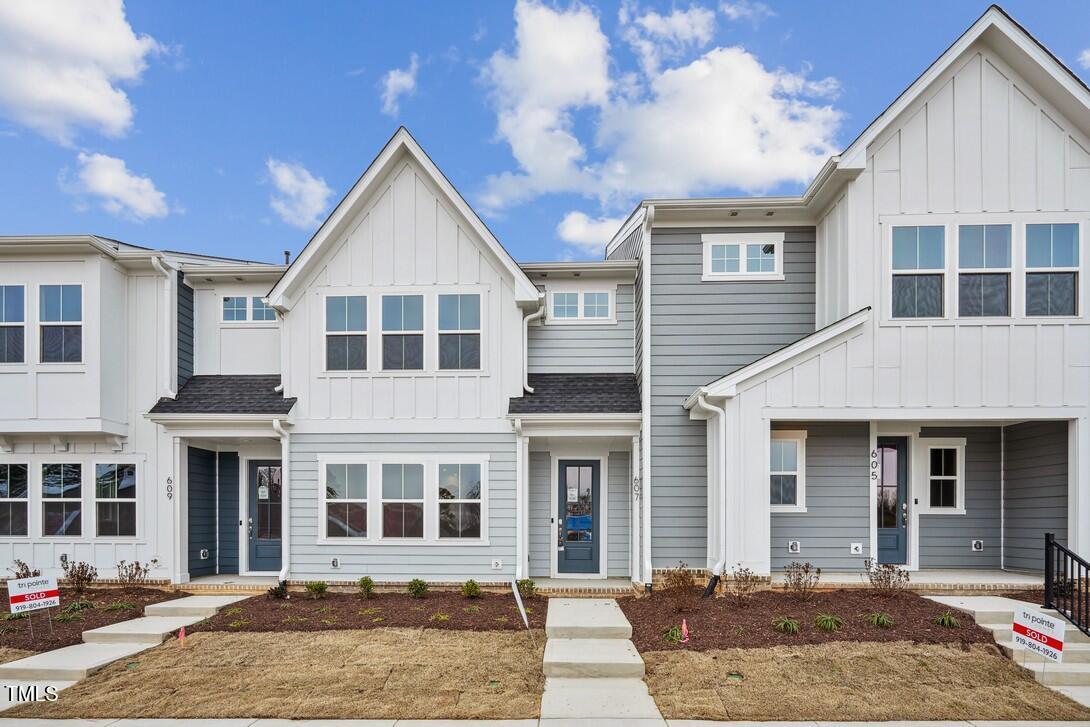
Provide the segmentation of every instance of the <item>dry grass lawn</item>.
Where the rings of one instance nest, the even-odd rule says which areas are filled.
[[[26,705],[4,713],[4,717],[81,718],[193,718],[262,717],[326,719],[374,718],[387,719],[513,719],[538,717],[544,682],[541,666],[545,634],[536,634],[536,648],[526,632],[482,632],[409,629],[378,629],[316,632],[246,633],[199,633],[188,636],[183,649],[176,640],[116,663],[61,693],[58,702]]]
[[[663,651],[644,653],[649,688],[666,719],[883,721],[892,720],[1090,720],[1090,710],[1037,683],[1030,673],[999,654],[992,646],[917,645],[907,642],[877,643],[842,643],[777,647],[766,649],[735,649],[699,652]]]
[[[0,647],[0,664],[6,663],[27,657],[32,655],[37,652],[5,647]]]

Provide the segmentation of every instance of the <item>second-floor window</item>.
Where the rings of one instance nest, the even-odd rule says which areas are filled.
[[[1011,243],[1011,226],[1006,224],[988,225],[962,225],[958,227],[958,315],[962,317],[1005,317],[1010,315]]]
[[[424,370],[424,344],[423,295],[387,295],[382,297],[383,359],[383,370]]]
[[[0,363],[24,363],[25,321],[24,287],[20,285],[5,285],[0,287]]]
[[[82,502],[81,496],[82,474],[82,465],[78,463],[44,464],[42,468],[42,508],[43,536],[81,536]]]
[[[228,296],[223,298],[223,320],[229,322],[247,320],[247,308],[246,297],[242,296]]]
[[[944,316],[945,231],[943,226],[909,226],[892,228],[892,318],[938,318]]]
[[[330,371],[367,370],[367,300],[365,296],[326,296],[326,369]]]
[[[610,322],[611,316],[611,293],[607,291],[555,291],[550,294],[551,308],[549,317],[552,322],[568,322],[597,321]]]
[[[40,290],[40,306],[39,311],[40,333],[40,361],[44,363],[78,363],[82,361],[82,285],[41,285]]]
[[[1079,226],[1075,223],[1060,224],[1026,224],[1026,246],[1025,315],[1030,316],[1075,316],[1078,309],[1077,299],[1079,264]]]
[[[478,294],[438,295],[439,368],[448,370],[452,369],[475,370],[480,368],[481,321],[480,298]]]

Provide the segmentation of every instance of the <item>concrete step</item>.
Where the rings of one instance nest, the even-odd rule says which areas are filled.
[[[196,617],[207,618],[213,616],[220,609],[241,600],[245,600],[248,596],[238,595],[195,595],[144,606],[144,616],[185,617]]]
[[[546,623],[547,638],[585,639],[631,639],[632,628],[622,611],[614,599],[592,599],[554,598],[549,600]]]
[[[136,643],[150,645],[160,644],[174,632],[184,626],[189,626],[203,619],[199,616],[176,616],[172,617],[156,616],[146,616],[112,624],[83,632],[82,638],[85,643]]]
[[[77,681],[116,660],[125,658],[151,647],[150,643],[84,643],[42,653],[0,665],[0,684],[8,683],[12,681]]]
[[[550,638],[546,644],[543,665],[545,677],[642,678],[645,673],[644,663],[631,641],[619,639],[566,639]]]
[[[950,608],[966,612],[972,615],[978,623],[1000,623],[1005,622],[1009,625],[1013,619],[1015,609],[1026,606],[1040,610],[1041,605],[998,596],[943,596],[925,596],[927,598]]]
[[[1085,687],[1090,686],[1090,664],[1084,663],[1058,663],[1038,661],[1027,661],[1024,665],[1017,661],[1021,665],[1033,672],[1034,676],[1038,682],[1047,686]]]
[[[1016,663],[1022,663],[1022,661],[1043,661],[1044,657],[1024,649],[1014,647],[1012,639],[996,642],[1001,650]],[[1063,652],[1063,663],[1090,663],[1090,644],[1080,643],[1066,643]]]
[[[636,678],[603,678],[591,679],[548,677],[546,682],[541,705],[541,719],[653,719],[662,717],[644,682]]]

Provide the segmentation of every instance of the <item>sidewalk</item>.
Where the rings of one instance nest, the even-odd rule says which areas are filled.
[[[0,719],[0,727],[139,727],[183,725],[203,725],[207,727],[509,727],[715,727],[721,725],[743,726],[774,725],[778,727],[845,727],[850,726],[867,727],[878,723],[885,727],[913,727],[923,725],[930,727],[1033,727],[1039,725],[1083,725],[1090,727],[1090,721],[1055,722],[1051,721],[919,721],[871,723],[867,722],[724,722],[689,720],[636,719],[541,719],[519,720],[339,720],[219,719],[175,720],[171,719],[105,720],[92,720]]]

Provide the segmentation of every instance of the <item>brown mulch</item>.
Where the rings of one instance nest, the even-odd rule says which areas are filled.
[[[306,593],[292,592],[289,599],[277,599],[266,596],[255,596],[222,609],[216,616],[187,628],[187,633],[206,631],[251,632],[288,631],[321,631],[396,627],[480,631],[524,631],[525,627],[513,596],[485,593],[478,598],[465,598],[457,591],[431,591],[423,598],[413,598],[404,593],[376,593],[368,600],[354,593],[327,592],[323,598],[314,599]],[[524,601],[531,628],[543,630],[547,607],[547,598],[534,597]]]
[[[65,621],[64,608],[80,598],[71,588],[61,588],[60,608],[48,609],[48,618],[44,610],[32,612],[28,618],[10,619],[5,611],[0,622],[0,647],[38,652],[50,650],[81,643],[84,631],[143,616],[143,606],[185,596],[190,594],[143,587],[119,587],[115,588],[90,588],[83,593],[82,600],[90,602],[94,607],[75,611],[73,620]],[[0,587],[0,604],[8,604],[7,587]],[[132,606],[121,609],[115,606]],[[115,607],[107,610],[112,603]]]
[[[885,642],[904,641],[929,644],[995,643],[991,633],[977,626],[969,614],[953,611],[960,624],[959,628],[943,628],[932,622],[934,618],[950,609],[911,592],[903,592],[893,597],[881,596],[870,590],[846,589],[815,593],[805,602],[781,590],[763,590],[755,592],[743,608],[727,598],[701,599],[696,589],[688,611],[676,612],[672,599],[660,591],[648,597],[619,599],[619,604],[633,627],[633,641],[641,652],[676,650],[698,651],[734,648],[751,649],[782,645],[818,644],[832,642]],[[688,643],[669,643],[664,638],[664,632],[681,624],[683,617],[687,622],[691,637]],[[818,630],[813,619],[820,614],[837,615],[844,621],[843,628],[834,632]],[[796,635],[775,631],[772,620],[783,615],[798,620],[800,628]],[[864,617],[877,612],[888,614],[895,624],[890,628],[873,627]]]

